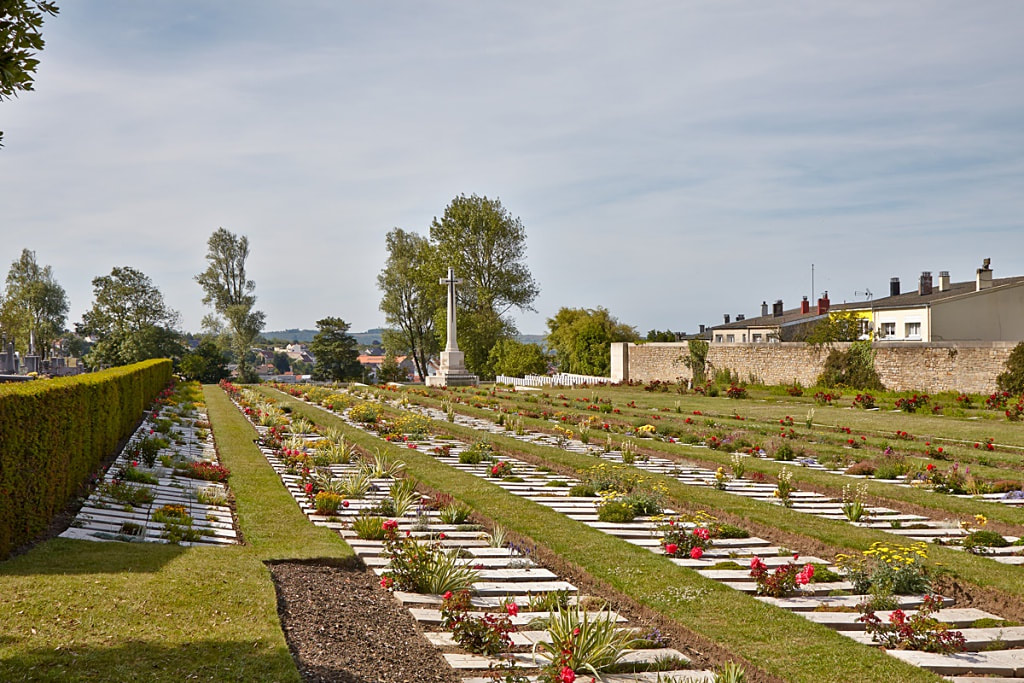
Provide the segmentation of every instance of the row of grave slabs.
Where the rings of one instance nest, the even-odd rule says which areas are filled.
[[[971,624],[981,619],[1003,620],[998,615],[972,608],[956,608],[949,598],[942,599],[945,606],[935,617],[964,633],[968,652],[946,655],[907,650],[888,650],[890,655],[963,683],[996,679],[1024,682],[1024,627],[971,628]],[[540,471],[528,463],[502,456],[512,464],[519,481],[509,482],[499,479],[489,480],[514,494],[551,507],[576,520],[656,552],[662,552],[653,521],[641,518],[629,524],[609,524],[598,521],[595,498],[569,498],[566,487],[551,487],[549,483],[556,480],[572,484],[572,480]],[[807,585],[796,598],[778,599],[762,596],[758,599],[797,613],[867,645],[872,641],[857,621],[858,614],[849,611],[868,596],[832,596],[828,593],[853,588],[848,582]],[[771,567],[789,562],[789,557],[772,557],[780,549],[761,538],[718,539],[700,560],[674,558],[670,560],[743,592],[754,593],[757,589],[747,570],[716,570],[709,567],[726,559],[748,559],[758,555]],[[956,524],[880,508],[869,508],[871,524],[909,540],[931,541],[937,538],[955,538],[965,533]],[[715,480],[713,471],[697,466],[683,466],[667,459],[653,458],[633,462],[632,466],[676,477],[686,485],[711,486]],[[793,510],[844,520],[840,501],[812,492],[793,492]],[[549,435],[533,432],[515,433],[486,420],[456,414],[456,423],[479,430],[559,448],[558,440]],[[415,443],[422,449],[451,445],[450,456],[437,458],[446,464],[485,478],[489,472],[489,464],[467,465],[457,462],[464,444],[453,440],[427,439]],[[775,485],[737,480],[727,483],[727,492],[774,503]],[[599,457],[610,462],[623,462],[619,451],[603,454],[577,440],[570,440],[565,449]],[[415,410],[433,420],[446,420],[446,414],[435,409],[394,403],[397,408]],[[900,608],[912,615],[924,598],[920,596],[900,596]],[[1019,558],[1006,554],[993,554],[992,560],[1018,564]],[[892,521],[911,524],[916,528],[894,528]],[[822,559],[803,557],[802,561],[829,564]],[[878,616],[885,621],[888,613],[879,611]],[[366,427],[353,421],[347,421],[356,428]]]

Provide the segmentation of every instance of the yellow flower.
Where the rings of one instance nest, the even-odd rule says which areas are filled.
[[[975,514],[974,518],[979,527],[986,525],[988,520],[983,514]]]

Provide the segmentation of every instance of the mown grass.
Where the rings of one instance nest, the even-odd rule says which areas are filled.
[[[978,499],[967,499],[954,497],[924,489],[901,487],[884,481],[864,480],[869,494],[877,498],[908,503],[951,516],[967,518],[982,512],[991,520],[1024,527],[1024,508]],[[793,482],[796,487],[809,484],[838,496],[846,484],[856,481],[848,477],[767,459],[748,458],[743,460],[748,472],[758,472],[775,477],[785,465],[793,474]],[[731,466],[731,454],[725,450],[717,451],[706,448],[695,448],[678,443],[672,444],[652,439],[632,439],[640,448],[678,459],[684,459],[713,467],[724,466],[728,471]],[[491,420],[496,418],[494,411],[455,403],[456,410],[461,413]],[[521,418],[527,427],[551,431],[552,423],[542,419],[525,417]],[[434,407],[440,407],[440,399],[412,394],[410,401]],[[610,434],[615,445],[628,438],[620,434]],[[596,432],[596,438],[605,438],[604,432]]]
[[[0,564],[0,681],[184,681],[300,681],[278,621],[275,592],[265,560],[320,557],[339,562],[353,553],[336,534],[311,526],[254,444],[255,433],[218,387],[205,387],[207,407],[223,463],[233,471],[230,483],[236,498],[240,525],[249,545],[224,548],[183,547],[153,544],[102,543],[57,539],[40,544],[27,553]]]
[[[341,428],[354,442],[367,449],[379,448],[406,462],[408,472],[428,486],[451,493],[481,513],[530,538],[623,593],[743,657],[772,674],[791,681],[937,681],[941,678],[893,659],[877,649],[863,647],[825,627],[819,626],[791,613],[767,605],[674,564],[665,558],[572,520],[551,509],[506,492],[495,484],[445,465],[418,450],[399,448],[347,425],[340,418],[281,393],[264,390],[282,404],[318,424]]]

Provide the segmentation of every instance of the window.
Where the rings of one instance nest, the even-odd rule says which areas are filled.
[[[867,337],[870,333],[870,321],[865,318],[861,318],[858,320],[859,332],[859,337]]]
[[[758,333],[754,333],[752,336],[752,341],[755,342],[761,342],[762,340],[762,334]]]
[[[730,334],[726,335],[726,342],[735,342],[735,335],[733,334]]]
[[[921,338],[921,322],[906,322],[905,325],[905,337],[910,338]]]
[[[885,322],[880,324],[880,337],[883,338],[890,337],[894,337],[896,333],[896,322]]]
[[[715,341],[720,343],[723,342],[723,336],[724,335],[718,334],[716,335],[715,336]]]

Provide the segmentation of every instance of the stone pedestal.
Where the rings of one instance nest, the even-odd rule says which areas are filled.
[[[464,359],[464,353],[460,351],[442,351],[440,359],[440,366],[438,375],[425,378],[427,386],[441,387],[452,386],[476,386],[480,383],[478,376],[469,373],[465,366]]]

